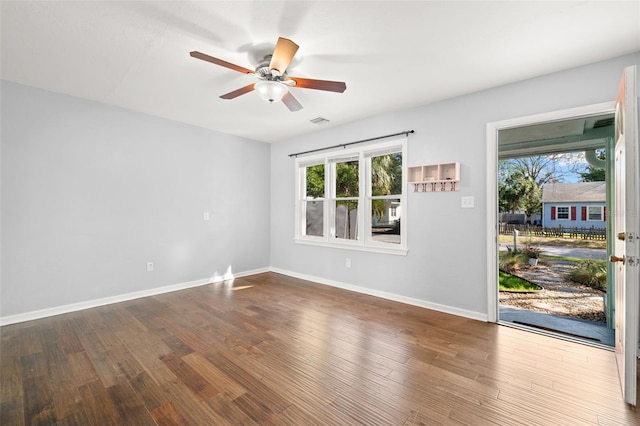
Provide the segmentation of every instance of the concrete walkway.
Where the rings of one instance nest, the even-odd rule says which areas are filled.
[[[590,321],[562,316],[537,312],[513,307],[499,306],[499,316],[500,320],[520,325],[528,326],[546,331],[555,332],[576,338],[583,339],[587,341],[612,347],[614,346],[614,330],[611,329],[604,325]]]

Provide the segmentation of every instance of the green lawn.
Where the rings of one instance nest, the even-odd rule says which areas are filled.
[[[537,291],[543,289],[539,286],[518,277],[502,271],[499,271],[499,291],[518,292],[530,292]]]

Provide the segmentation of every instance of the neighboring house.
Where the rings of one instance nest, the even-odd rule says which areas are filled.
[[[537,225],[541,223],[541,212],[534,213],[527,217],[526,213],[519,211],[514,212],[516,213],[499,213],[499,222],[507,224],[517,224],[522,225],[526,224],[533,225]]]
[[[606,224],[606,187],[605,182],[582,182],[578,183],[547,183],[543,188],[542,202],[543,216],[542,227],[589,227],[604,228]]]

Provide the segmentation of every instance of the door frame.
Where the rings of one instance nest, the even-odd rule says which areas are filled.
[[[498,322],[498,246],[498,184],[497,180],[498,170],[498,131],[507,129],[557,121],[614,113],[616,102],[610,101],[602,103],[543,113],[487,123],[486,132],[487,148],[486,161],[487,169],[486,180],[487,196],[486,200],[487,216],[486,228],[487,232],[486,246],[487,260],[487,322]]]

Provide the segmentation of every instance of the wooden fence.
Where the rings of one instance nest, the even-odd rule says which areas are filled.
[[[583,239],[606,240],[606,228],[586,227],[565,227],[561,226],[555,227],[545,227],[515,224],[500,223],[498,228],[501,235],[513,235],[513,230],[518,230],[520,236],[533,236],[554,237],[574,239]]]

